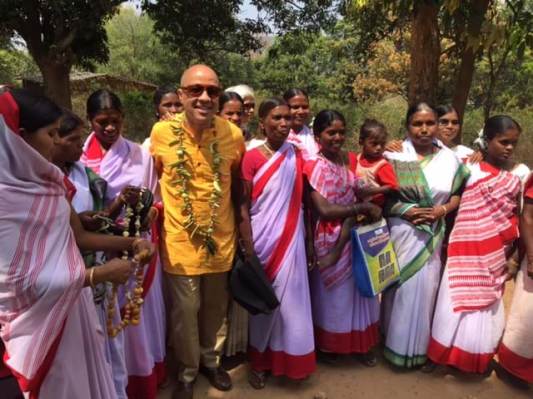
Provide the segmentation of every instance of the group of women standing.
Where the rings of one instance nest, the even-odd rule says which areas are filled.
[[[242,192],[238,211],[240,241],[244,258],[258,257],[281,305],[271,313],[250,316],[235,302],[229,309],[225,354],[248,351],[251,371],[248,382],[256,389],[264,388],[268,375],[305,379],[316,369],[316,353],[327,362],[340,355],[357,354],[368,367],[377,364],[374,349],[383,336],[385,358],[396,366],[434,368],[435,364],[450,365],[466,372],[486,373],[496,352],[503,368],[521,380],[533,383],[533,305],[533,181],[526,166],[511,161],[522,128],[509,116],[495,116],[486,121],[478,152],[452,144],[460,129],[459,117],[452,107],[433,108],[424,102],[410,107],[406,115],[406,139],[389,143],[385,126],[377,121],[368,119],[360,129],[360,155],[342,149],[347,135],[345,117],[334,109],[317,112],[310,129],[310,100],[303,89],[291,89],[281,98],[266,98],[258,108],[260,135],[250,134],[256,100],[250,88],[243,85],[228,89],[219,100],[219,116],[241,127],[248,143],[241,165]],[[107,90],[98,90],[86,100],[91,132],[83,144],[84,121],[43,98],[17,89],[0,95],[0,191],[3,195],[0,204],[0,323],[6,363],[28,397],[81,398],[154,398],[165,377],[165,313],[159,259],[153,252],[158,243],[158,217],[161,207],[153,161],[147,149],[121,136],[124,114],[119,97]],[[385,215],[400,268],[400,281],[378,297],[364,297],[355,285],[349,229],[360,221],[377,221]],[[182,111],[174,86],[159,88],[154,97],[157,119],[167,119]],[[506,325],[502,301],[504,285],[520,262],[510,315]],[[118,221],[127,226],[120,236],[99,233]],[[146,190],[154,199],[143,206]],[[523,247],[517,248],[519,229]]]
[[[521,190],[529,175],[527,166],[511,161],[521,132],[519,124],[510,117],[502,115],[488,119],[480,137],[480,149],[475,152],[466,147],[452,144],[460,129],[458,114],[451,106],[434,108],[423,102],[410,107],[406,116],[406,140],[387,144],[385,127],[376,121],[366,121],[361,130],[361,154],[357,156],[342,149],[346,132],[345,117],[333,110],[323,110],[316,115],[313,124],[312,141],[308,141],[309,101],[304,91],[293,88],[283,99],[267,99],[259,107],[260,128],[265,138],[245,154],[242,164],[245,199],[242,206],[241,237],[247,256],[258,255],[282,305],[271,315],[253,316],[250,320],[250,383],[256,388],[264,387],[268,373],[302,379],[314,370],[314,349],[328,362],[338,354],[365,354],[360,358],[371,367],[376,361],[371,349],[379,342],[379,323],[384,339],[384,357],[395,366],[410,368],[420,366],[429,373],[437,364],[453,366],[465,372],[484,373],[490,371],[490,363],[497,352],[502,367],[518,378],[533,383],[531,350],[525,349],[532,335],[524,321],[531,284],[526,272],[529,237],[528,184]],[[364,298],[356,287],[351,268],[351,248],[343,234],[346,221],[357,216],[373,220],[379,215],[375,204],[382,207],[401,270],[399,282],[385,291],[380,298]],[[523,258],[523,267],[517,278],[516,291],[505,335],[502,296],[505,281],[513,276],[510,265]],[[526,257],[517,251],[519,224],[526,247]],[[521,215],[522,193],[525,197],[524,211]],[[305,259],[311,274],[304,273]],[[372,196],[368,197],[368,186],[373,186]]]

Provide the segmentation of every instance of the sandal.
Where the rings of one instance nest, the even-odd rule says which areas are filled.
[[[339,363],[340,357],[337,353],[319,351],[317,353],[317,359],[319,362],[331,365],[335,365]]]
[[[267,376],[267,374],[265,371],[261,371],[251,370],[249,374],[248,381],[249,383],[254,389],[259,390],[265,388]]]
[[[372,352],[369,352],[363,355],[361,360],[364,365],[368,367],[375,367],[377,364],[377,359],[376,355]]]
[[[424,373],[432,373],[437,368],[437,364],[430,360],[425,361],[427,362],[419,369]]]

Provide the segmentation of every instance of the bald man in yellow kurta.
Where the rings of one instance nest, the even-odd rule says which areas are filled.
[[[151,132],[151,149],[159,175],[164,209],[164,217],[161,246],[161,256],[172,302],[170,312],[170,334],[177,359],[180,364],[178,379],[179,383],[171,398],[178,399],[192,398],[194,382],[199,371],[207,377],[213,386],[221,390],[231,390],[231,378],[219,365],[219,354],[216,350],[217,332],[222,325],[228,305],[227,273],[231,268],[237,245],[235,215],[231,197],[232,185],[237,183],[240,162],[244,149],[244,138],[239,128],[227,121],[215,116],[218,107],[219,83],[216,73],[206,65],[195,65],[184,72],[178,94],[184,106],[184,112],[171,121],[158,122]],[[216,212],[213,239],[216,246],[216,253],[210,253],[201,235],[195,234],[185,227],[187,215],[183,210],[184,201],[179,191],[184,187],[174,166],[178,160],[175,130],[178,125],[183,129],[183,148],[187,154],[185,168],[190,174],[186,188],[197,224],[203,227],[208,226],[213,215],[210,202],[214,187],[214,155],[212,143],[216,142],[221,161],[219,168],[221,192],[220,205]]]

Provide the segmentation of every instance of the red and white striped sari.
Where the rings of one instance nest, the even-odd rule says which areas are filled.
[[[312,319],[307,272],[302,204],[303,185],[302,168],[302,160],[292,144],[286,142],[257,172],[253,178],[252,199],[250,213],[255,252],[265,268],[266,273],[272,284],[280,305],[272,314],[250,316],[250,327],[249,352],[252,368],[257,371],[270,370],[273,375],[285,375],[291,378],[299,379],[307,376],[315,370],[315,358]]]
[[[509,172],[498,170],[483,162],[478,166],[479,170],[473,169],[472,176],[464,192],[449,242],[447,263],[449,287],[454,311],[461,312],[486,308],[502,296],[505,279],[506,247],[518,237],[517,215],[518,195],[521,187],[520,180]]]
[[[353,353],[367,353],[379,340],[378,324],[379,318],[379,297],[367,298],[362,296],[356,286],[352,270],[352,244],[347,243],[338,262],[326,268],[313,270],[310,275],[310,282],[316,345],[321,351],[346,354]],[[319,153],[316,159],[305,163],[305,173],[311,187],[332,204],[348,205],[356,203],[355,188],[356,179],[353,172],[356,161],[355,154],[349,152],[350,170],[345,166],[334,163],[325,158]],[[343,219],[323,220],[319,218],[314,233],[314,245],[318,258],[327,255],[338,241],[342,229]]]
[[[45,397],[62,398],[115,398],[111,374],[104,357],[102,335],[98,336],[98,324],[90,289],[84,289],[85,267],[70,226],[71,209],[66,197],[63,173],[32,148],[18,134],[18,108],[10,93],[0,96],[0,312],[1,337],[6,349],[4,360],[18,380],[20,387],[31,398]],[[74,362],[69,364],[69,357],[76,356]]]
[[[502,298],[506,275],[505,270],[508,248],[518,236],[517,220],[518,196],[521,186],[520,179],[509,172],[497,169],[486,163],[471,166],[471,175],[463,194],[448,248],[448,259],[439,290],[428,353],[428,357],[435,363],[453,366],[465,372],[482,373],[486,371],[493,357],[502,336],[505,320]]]

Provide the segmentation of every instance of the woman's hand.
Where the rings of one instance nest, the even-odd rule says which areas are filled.
[[[123,188],[119,197],[122,203],[124,204],[128,204],[132,207],[136,206],[139,200],[141,193],[141,189],[140,187],[130,186],[126,186],[124,189]]]
[[[516,258],[513,256],[507,260],[505,267],[506,271],[506,281],[513,279],[516,275],[518,271],[519,267],[519,263]]]
[[[435,216],[433,208],[428,208],[412,207],[403,214],[401,217],[415,225],[427,223],[431,223]]]
[[[149,231],[153,223],[158,217],[159,213],[158,209],[152,206],[147,213],[146,216],[143,221],[140,230],[143,231]]]
[[[527,268],[527,274],[529,278],[533,279],[533,261],[528,261]]]
[[[391,152],[402,152],[403,150],[403,141],[399,140],[393,140],[389,142],[388,142],[385,147],[385,150]]]
[[[115,258],[100,266],[94,268],[93,284],[107,281],[112,283],[119,284],[124,284],[129,278],[134,271],[135,267],[135,262],[128,260],[124,260],[119,258]],[[87,271],[91,274],[91,268]]]
[[[149,263],[155,252],[155,247],[152,243],[147,240],[143,239],[137,239],[133,241],[132,248],[134,256],[135,261],[140,262],[138,263],[144,264]]]
[[[359,216],[363,216],[363,220],[368,223],[372,223],[380,220],[382,216],[382,212],[381,208],[374,204],[369,202],[361,202],[363,203],[358,203],[354,205],[354,212],[357,220],[359,221]]]
[[[472,164],[476,164],[481,162],[482,160],[483,162],[483,156],[482,152],[478,150],[478,151],[473,152],[470,156],[467,157],[467,161]]]
[[[109,215],[103,211],[86,211],[78,214],[79,218],[84,229],[88,231],[98,231],[103,225],[103,221],[97,217],[99,216],[106,217]]]
[[[168,121],[173,120],[176,116],[178,114],[167,111],[168,112],[166,112],[159,116],[159,121]]]
[[[427,212],[425,215],[426,221],[429,223],[433,223],[437,221],[439,219],[445,217],[447,212],[445,207],[441,205],[437,205],[432,208],[425,208],[427,209],[431,209],[431,212]]]

